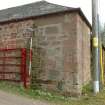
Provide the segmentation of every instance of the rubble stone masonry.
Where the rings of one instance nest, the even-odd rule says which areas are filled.
[[[34,88],[39,87],[45,90],[55,91],[58,92],[70,95],[80,95],[81,93],[82,87],[84,84],[89,82],[90,78],[90,34],[89,36],[90,29],[77,13],[72,13],[68,14],[65,14],[49,16],[42,17],[34,19],[26,20],[18,22],[9,23],[0,25],[0,48],[23,48],[23,47],[27,48],[27,51],[29,51],[30,39],[31,36],[33,36],[33,48],[32,65],[31,80],[31,84]],[[29,30],[30,28],[34,29],[34,32],[33,32]],[[27,64],[27,71],[28,69],[29,61]]]

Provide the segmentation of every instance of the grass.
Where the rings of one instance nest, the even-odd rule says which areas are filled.
[[[23,87],[9,84],[8,82],[0,82],[0,90],[6,91],[14,94],[19,95],[30,98],[41,100],[47,100],[49,102],[59,105],[105,105],[105,89],[98,94],[94,96],[93,94],[92,96],[92,93],[87,91],[88,89],[91,90],[90,86],[89,85],[85,87],[84,87],[83,91],[85,92],[83,93],[87,93],[83,96],[78,98],[73,98],[69,97],[67,98],[63,96],[59,96],[52,93],[47,92],[40,90],[24,89]]]

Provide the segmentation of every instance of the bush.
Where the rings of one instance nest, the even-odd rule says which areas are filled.
[[[91,82],[89,83],[84,86],[83,85],[82,92],[83,95],[90,94],[93,92],[92,83]]]

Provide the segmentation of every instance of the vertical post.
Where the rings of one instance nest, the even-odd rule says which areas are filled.
[[[6,56],[4,55],[6,55],[4,50],[3,52],[2,50],[4,58],[3,59],[3,66],[2,64],[3,68],[3,71],[4,73],[2,73],[3,78],[1,78],[5,80],[6,78],[5,77],[5,65],[6,67],[5,62],[6,62],[5,59]]]
[[[31,75],[32,63],[32,38],[31,36],[30,43],[30,55],[29,68],[29,77]]]
[[[26,48],[22,48],[21,52],[22,54],[22,61],[21,70],[22,74],[21,77],[22,75],[22,80],[25,88],[27,88],[27,77],[26,64]]]
[[[93,86],[94,92],[95,94],[99,92],[99,70],[98,59],[99,57],[98,50],[99,52],[98,48],[99,50],[98,37],[98,0],[92,0],[92,33],[93,37],[92,42],[93,46],[92,44],[93,48],[93,56],[92,54],[93,58]]]

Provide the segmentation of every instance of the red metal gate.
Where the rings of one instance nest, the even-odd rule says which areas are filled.
[[[27,85],[26,87],[27,77],[26,62],[26,54],[27,56],[26,52],[26,48],[19,48],[21,49],[17,48],[19,49],[0,49],[0,80],[11,81],[16,82],[23,83],[23,84],[26,89]]]

